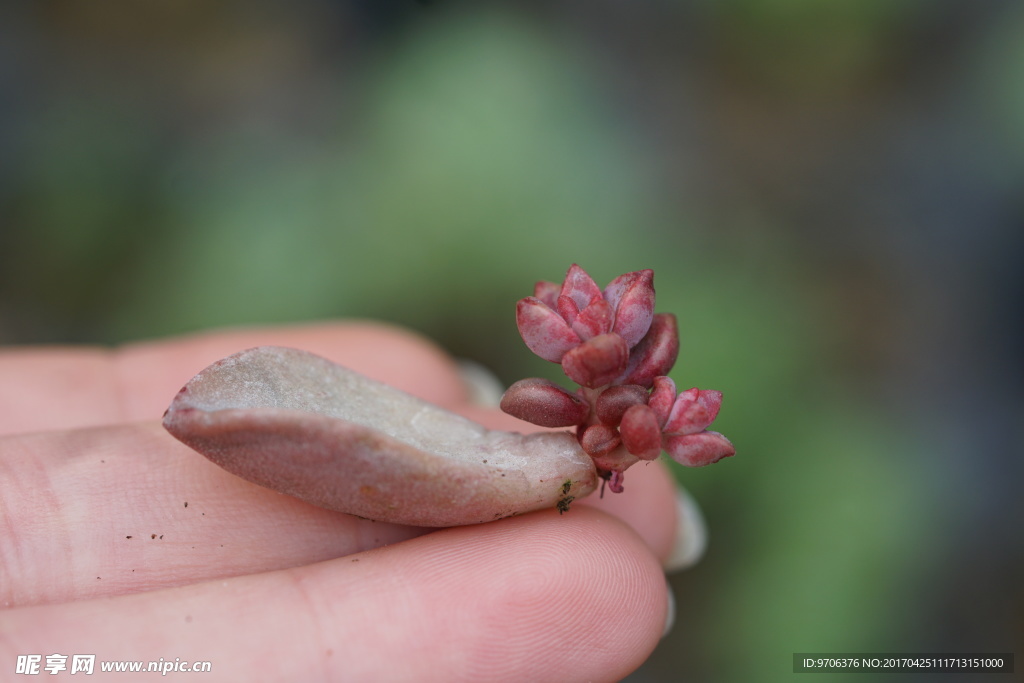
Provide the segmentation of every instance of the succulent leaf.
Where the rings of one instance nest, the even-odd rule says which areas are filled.
[[[648,331],[641,341],[632,349],[628,366],[625,375],[619,383],[636,384],[651,388],[655,377],[666,375],[673,366],[678,356],[679,344],[677,324],[675,316],[671,314],[656,314]]]
[[[501,409],[508,414],[540,426],[554,428],[575,426],[585,421],[590,411],[589,405],[553,382],[540,378],[529,378],[514,383],[504,394],[500,403]]]
[[[694,434],[684,435],[669,435],[664,438],[664,448],[675,461],[686,466],[694,467],[708,465],[735,454],[735,448],[727,438],[717,432],[705,431]]]
[[[648,393],[646,389],[638,385],[613,385],[602,391],[595,402],[595,411],[598,418],[605,424],[618,427],[625,412],[633,406],[645,404],[648,400]]]
[[[635,405],[627,410],[622,419],[619,429],[623,444],[630,453],[644,460],[652,460],[658,457],[662,451],[661,440],[661,432],[655,412],[648,405]]]
[[[623,373],[627,365],[629,352],[625,342],[620,336],[613,334],[603,334],[592,338],[568,351],[562,359],[563,370],[572,380],[584,387],[597,388],[610,383]]]
[[[535,297],[528,297],[519,301],[517,307],[517,325],[520,333],[528,348],[540,357],[553,362],[560,362],[565,354],[582,341],[559,314]]]

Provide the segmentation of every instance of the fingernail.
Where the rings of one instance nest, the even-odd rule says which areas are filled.
[[[672,551],[665,564],[665,572],[673,572],[687,568],[698,562],[703,555],[707,544],[707,532],[703,517],[698,506],[691,496],[684,489],[678,489],[676,493],[677,521],[676,533]]]
[[[666,586],[667,608],[666,619],[664,629],[661,637],[664,638],[671,632],[674,625],[676,613],[676,607],[673,589],[670,583],[666,580]]]
[[[457,363],[459,372],[469,395],[469,402],[476,405],[486,407],[498,407],[505,388],[493,372],[482,365],[471,360],[459,359]]]

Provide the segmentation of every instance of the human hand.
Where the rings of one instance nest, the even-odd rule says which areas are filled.
[[[19,655],[64,655],[95,654],[98,678],[101,662],[211,663],[210,680],[615,681],[636,668],[654,648],[666,624],[668,601],[661,565],[695,536],[678,522],[673,482],[659,463],[641,467],[622,494],[578,501],[565,516],[550,510],[475,526],[430,530],[374,522],[318,508],[236,478],[176,441],[159,426],[159,417],[180,386],[208,363],[246,347],[271,344],[304,348],[498,429],[522,430],[527,426],[495,409],[470,405],[456,366],[438,350],[406,332],[370,323],[227,332],[130,346],[114,352],[91,349],[31,349],[0,352],[0,435],[0,511],[0,607],[0,667],[11,671]]]

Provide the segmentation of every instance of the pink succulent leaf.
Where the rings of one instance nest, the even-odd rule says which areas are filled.
[[[695,434],[707,428],[712,422],[717,414],[721,404],[722,397],[721,392],[713,391],[703,391],[693,388],[679,394],[664,426],[665,434]]]
[[[603,298],[601,290],[591,277],[578,264],[573,264],[568,271],[560,295],[572,297],[580,310],[585,309],[593,300]]]
[[[661,432],[655,412],[648,405],[634,405],[626,411],[622,418],[619,429],[623,444],[630,453],[644,460],[654,460],[661,454]]]
[[[584,451],[589,455],[593,457],[599,457],[607,454],[620,445],[621,441],[618,433],[615,429],[603,424],[595,424],[586,428],[580,437],[580,443]]]
[[[561,292],[561,284],[548,281],[539,281],[535,284],[534,291],[534,297],[539,299],[553,309],[555,309],[557,299]]]
[[[580,313],[580,309],[574,300],[568,296],[559,296],[556,300],[555,310],[571,328]]]
[[[719,412],[722,403],[723,393],[716,390],[700,390],[698,400],[705,408],[708,414],[709,420],[709,424],[715,420]]]
[[[605,297],[614,310],[614,322],[612,330],[624,338],[630,348],[636,346],[650,329],[654,315],[655,293],[653,286],[653,271],[649,269],[626,274],[617,278],[605,289]]]
[[[610,383],[623,373],[627,365],[629,354],[625,341],[619,336],[614,334],[601,334],[587,341],[566,352],[562,359],[563,370],[572,380],[584,387],[597,388]]]
[[[689,389],[679,393],[677,400],[688,401],[692,402],[697,400],[700,394],[700,390],[696,387],[693,387]]]
[[[702,431],[711,423],[707,418],[707,411],[702,405],[695,401],[682,400],[676,402],[664,427],[665,434],[682,435],[694,434]]]
[[[516,382],[506,391],[501,400],[500,407],[507,414],[543,427],[568,427],[581,424],[587,419],[590,409],[587,403],[549,380],[538,378],[530,378]]]
[[[621,471],[612,471],[607,480],[609,489],[614,493],[622,493],[624,490],[624,473]]]
[[[580,338],[586,340],[601,334],[611,332],[613,314],[611,306],[602,299],[598,299],[582,310],[577,318],[570,325]]]
[[[675,461],[686,466],[695,467],[708,465],[735,454],[735,448],[727,438],[717,432],[709,431],[705,431],[694,434],[682,435],[669,435],[664,438],[664,448]]]
[[[615,427],[619,425],[625,412],[633,406],[646,404],[648,397],[648,390],[638,385],[613,385],[602,391],[595,403],[596,414],[602,423]]]
[[[615,472],[623,472],[630,467],[641,460],[629,452],[625,447],[620,445],[620,446],[603,454],[592,456],[593,460],[598,472],[602,477],[606,477],[608,473]]]
[[[631,351],[627,370],[620,383],[627,384],[637,384],[647,387],[652,386],[655,377],[666,375],[674,365],[678,355],[679,345],[677,324],[675,316],[671,314],[655,314],[649,330],[643,338]]]
[[[604,298],[612,305],[613,309],[618,307],[620,301],[625,292],[638,278],[642,271],[634,271],[618,276],[607,285],[603,291]]]
[[[581,341],[578,335],[570,328],[562,317],[536,297],[528,297],[518,301],[516,316],[518,329],[528,348],[540,357],[553,362],[560,362],[568,350],[577,346]]]
[[[676,386],[673,380],[666,376],[659,376],[654,378],[653,385],[648,404],[655,413],[658,419],[659,426],[663,428],[667,421],[676,398]]]

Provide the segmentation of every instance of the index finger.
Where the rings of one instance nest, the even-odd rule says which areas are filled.
[[[86,427],[159,418],[179,388],[205,366],[238,351],[258,345],[281,345],[305,349],[443,406],[454,405],[465,398],[465,390],[452,361],[438,347],[411,332],[379,323],[354,322],[227,330],[127,345],[112,350],[98,347],[17,347],[0,350],[0,435]]]

